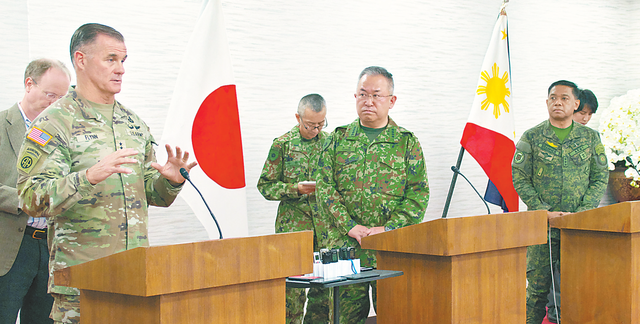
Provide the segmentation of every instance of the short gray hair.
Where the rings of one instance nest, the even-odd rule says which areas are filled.
[[[392,74],[388,72],[385,68],[377,66],[372,66],[365,68],[360,74],[358,79],[358,83],[361,80],[364,75],[371,76],[381,75],[387,79],[390,87],[390,94],[393,94],[394,90],[394,83]]]
[[[66,67],[62,61],[43,58],[31,61],[27,66],[25,70],[23,83],[26,82],[26,78],[30,78],[37,83],[41,78],[50,68],[56,68],[64,72],[71,80],[71,76],[69,71]]]
[[[299,103],[297,112],[299,116],[304,116],[304,113],[307,108],[315,112],[320,112],[326,109],[326,103],[324,99],[321,95],[317,94],[309,94],[301,98]]]
[[[99,34],[103,34],[104,35],[115,39],[119,41],[124,43],[124,39],[123,35],[112,27],[96,23],[88,23],[79,27],[74,33],[71,39],[70,44],[70,54],[72,65],[75,66],[74,57],[74,53],[84,47],[93,43]]]

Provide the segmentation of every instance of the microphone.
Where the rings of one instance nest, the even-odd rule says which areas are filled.
[[[209,212],[213,219],[216,225],[219,232],[219,235],[220,239],[224,239],[222,234],[221,229],[216,218],[210,209],[206,201],[203,196],[199,190],[193,183],[191,180],[189,175],[185,168],[180,168],[180,173],[184,179],[185,178],[193,187],[197,191]]]
[[[451,166],[451,170],[455,173],[460,175],[461,176],[469,183],[472,188],[484,203],[487,209],[488,214],[491,214],[489,207],[485,199],[479,193],[477,190],[466,176],[461,173],[459,169],[455,166]]]

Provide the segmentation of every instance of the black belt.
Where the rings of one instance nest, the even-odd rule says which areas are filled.
[[[44,229],[39,229],[29,226],[27,226],[25,230],[25,235],[31,236],[32,238],[37,239],[46,239],[47,235],[46,228]]]

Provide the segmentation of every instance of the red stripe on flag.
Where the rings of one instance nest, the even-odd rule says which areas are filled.
[[[193,150],[199,165],[206,175],[219,185],[228,189],[235,189],[245,187],[245,180],[242,145],[236,91],[235,85],[225,85],[210,93],[200,106],[193,123],[192,134],[192,140]]]
[[[519,211],[519,206],[518,196],[513,186],[512,177],[511,161],[515,152],[515,144],[511,139],[501,134],[472,123],[467,123],[460,143],[475,159],[483,169],[489,178],[497,188],[505,201],[510,212]]]

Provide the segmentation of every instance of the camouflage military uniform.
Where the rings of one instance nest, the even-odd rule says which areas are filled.
[[[349,125],[336,128],[331,137],[325,144],[319,165],[320,171],[317,187],[318,202],[322,210],[322,221],[327,225],[327,235],[318,235],[319,245],[330,247],[356,247],[356,254],[361,260],[361,266],[376,266],[375,251],[361,249],[357,241],[347,234],[356,225],[371,227],[383,226],[388,230],[419,223],[424,217],[429,197],[429,189],[423,152],[417,138],[410,132],[398,126],[390,117],[389,122],[385,130],[372,141],[362,131],[359,118]],[[341,288],[341,323],[364,323],[369,311],[368,283]],[[374,303],[376,299],[375,283],[372,283]]]
[[[49,107],[32,123],[29,133],[36,128],[51,136],[45,146],[26,138],[20,152],[18,162],[18,191],[20,208],[30,215],[49,217],[49,235],[55,234],[51,241],[50,272],[113,254],[125,250],[148,245],[147,225],[148,205],[167,206],[171,204],[179,192],[182,186],[174,187],[150,165],[155,162],[154,139],[145,123],[136,115],[116,101],[113,107],[112,125],[95,109],[94,104],[79,96],[74,89],[64,97]],[[139,163],[125,165],[134,172],[130,174],[114,174],[94,186],[86,179],[86,170],[108,154],[124,148],[135,148],[139,153],[131,158],[139,159]],[[49,292],[66,295],[76,295],[80,292],[75,288],[54,285],[51,275]],[[47,135],[40,135],[41,139],[47,139]]]
[[[571,212],[579,212],[597,207],[604,193],[608,179],[607,162],[598,132],[573,121],[573,128],[562,143],[551,127],[551,123],[547,120],[526,131],[518,143],[512,166],[514,188],[530,210],[541,210]],[[527,251],[527,278],[529,283],[527,289],[527,323],[541,323],[545,315],[545,307],[551,281],[549,247],[543,244],[529,247]],[[558,229],[551,229],[551,246],[553,255],[558,256],[556,262],[560,261],[560,235]]]
[[[313,181],[317,172],[317,165],[322,146],[323,139],[327,136],[326,132],[321,131],[317,136],[310,140],[303,139],[297,125],[287,133],[274,140],[257,185],[258,190],[267,200],[280,200],[275,225],[276,233],[281,233],[308,230],[314,230],[314,215],[317,211],[316,198],[315,193],[300,195],[297,190],[297,184],[302,181]],[[307,312],[304,318],[304,323],[327,323],[329,319],[329,290],[317,289],[310,289]],[[302,323],[305,300],[305,289],[295,288],[287,288],[287,323]],[[314,234],[314,250],[318,249]]]

